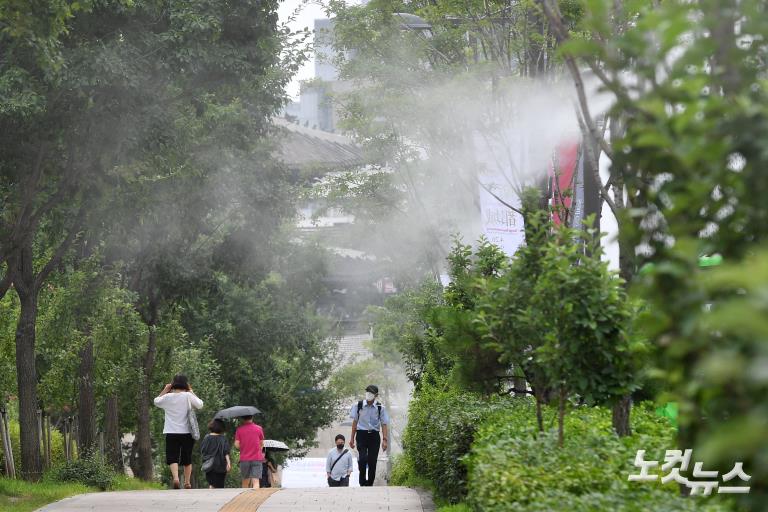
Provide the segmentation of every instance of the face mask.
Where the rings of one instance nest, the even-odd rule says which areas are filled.
[[[366,400],[369,401],[369,402],[374,400],[375,396],[374,394],[370,392],[366,392],[365,395]]]
[[[337,449],[339,450],[343,450],[344,446],[344,444],[337,444]]]

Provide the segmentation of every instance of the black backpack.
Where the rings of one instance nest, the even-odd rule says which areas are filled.
[[[378,410],[378,418],[380,424],[381,422],[381,417],[382,405],[379,401],[374,404],[377,406]],[[359,419],[360,413],[363,407],[363,400],[360,400],[357,405],[357,411],[358,421]]]

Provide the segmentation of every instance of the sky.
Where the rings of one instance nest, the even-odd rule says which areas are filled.
[[[280,4],[278,13],[281,22],[286,21],[295,10],[300,9],[295,21],[288,25],[293,30],[300,30],[306,27],[313,29],[314,25],[314,20],[318,18],[327,18],[318,0],[283,0]],[[314,58],[310,58],[302,67],[294,78],[289,86],[287,91],[290,96],[294,98],[298,98],[299,86],[299,81],[308,79],[314,77]]]

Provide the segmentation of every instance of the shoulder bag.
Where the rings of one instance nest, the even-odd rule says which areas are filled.
[[[187,418],[190,430],[190,434],[194,440],[199,440],[200,434],[199,426],[194,409],[192,406],[190,398],[188,394],[188,403],[189,409],[187,414]]]

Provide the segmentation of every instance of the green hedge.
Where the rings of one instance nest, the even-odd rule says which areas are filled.
[[[46,476],[48,479],[61,482],[74,482],[104,490],[111,489],[116,480],[117,474],[108,462],[96,452],[87,457],[79,458],[69,462],[64,463],[52,469]]]
[[[438,499],[454,503],[460,501],[466,494],[466,469],[461,459],[469,452],[477,427],[488,415],[510,403],[512,399],[498,398],[488,399],[472,393],[440,390],[430,387],[424,387],[417,397],[410,403],[408,423],[404,435],[404,446],[408,460],[403,462],[411,465],[418,475],[429,481]]]
[[[639,471],[633,464],[637,449],[645,449],[648,460],[663,460],[664,451],[675,446],[673,429],[666,419],[655,416],[650,408],[634,407],[632,417],[634,435],[626,438],[618,438],[611,428],[611,412],[603,408],[578,407],[566,416],[564,448],[558,449],[554,409],[545,409],[545,425],[549,428],[543,434],[536,431],[535,413],[533,401],[517,401],[514,405],[490,415],[478,430],[471,454],[467,459],[469,471],[469,487],[468,502],[475,511],[511,512],[556,511],[579,512],[606,510],[628,512],[653,510],[676,511],[698,510],[719,511],[732,510],[722,497],[681,499],[676,483],[662,487],[659,483],[628,482],[626,477]]]

